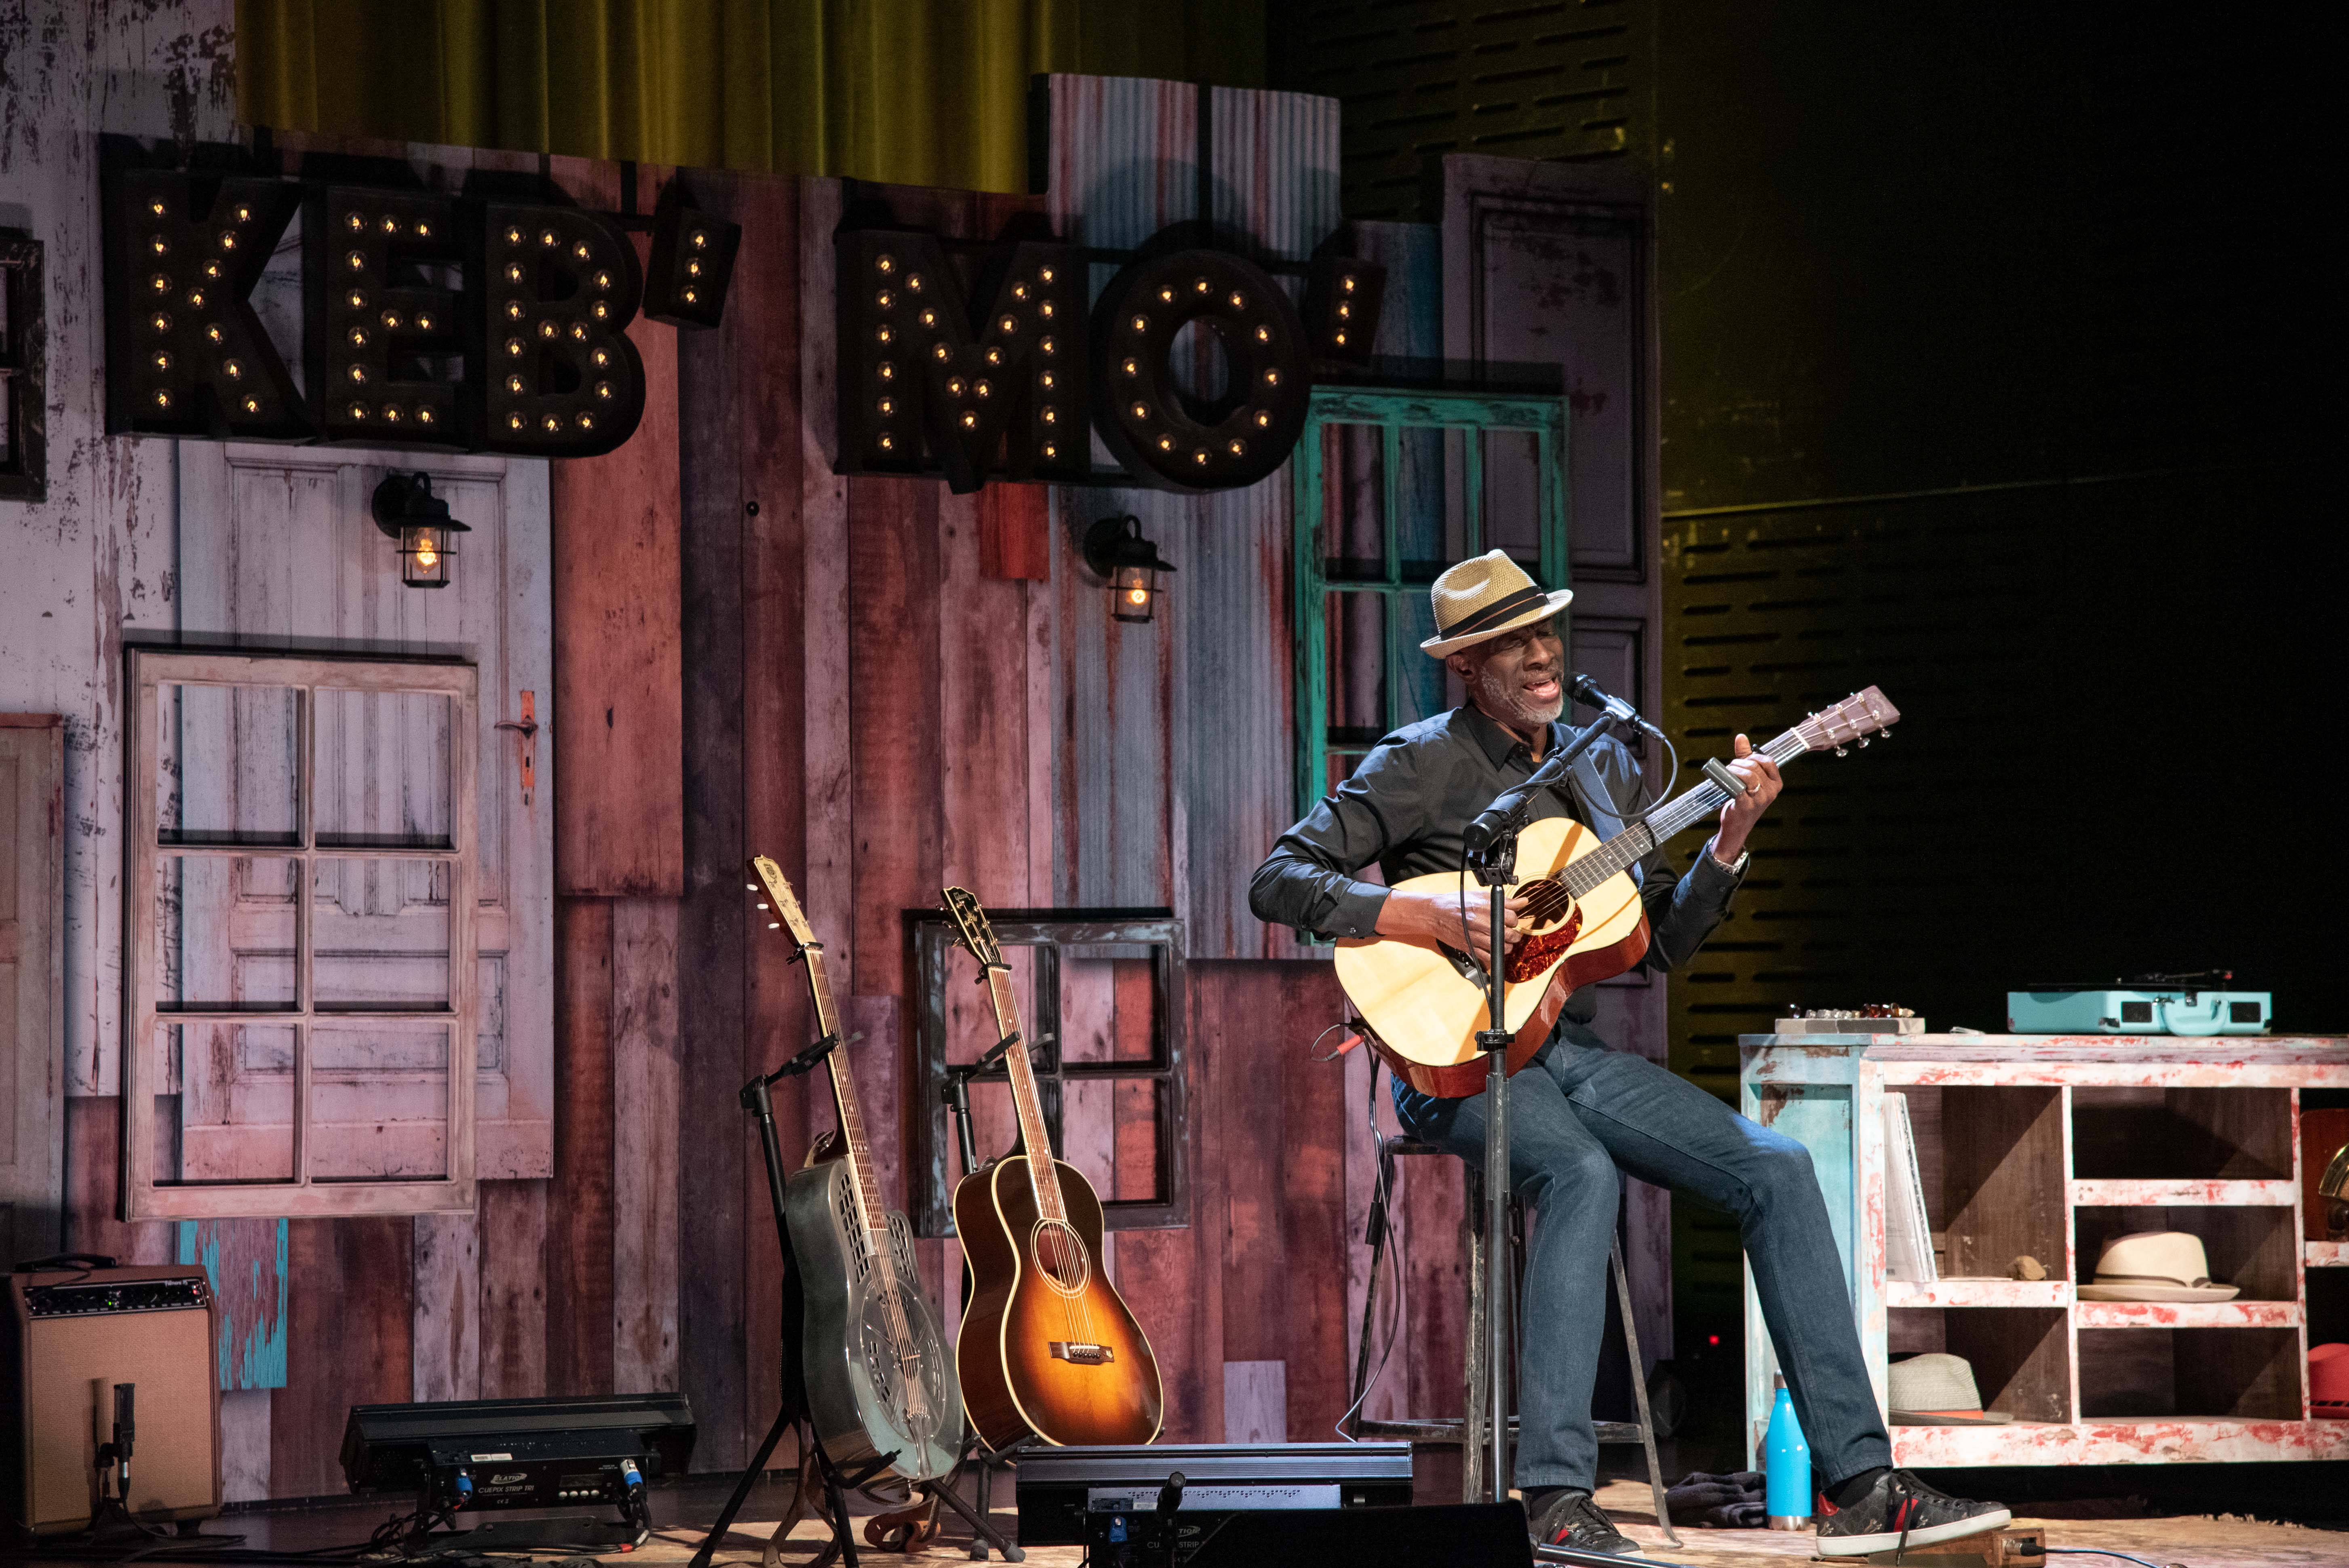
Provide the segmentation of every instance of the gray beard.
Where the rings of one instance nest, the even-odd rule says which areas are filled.
[[[1529,698],[1519,682],[1499,678],[1489,667],[1479,673],[1471,688],[1477,706],[1487,714],[1510,727],[1524,731],[1533,731],[1558,718],[1564,708],[1564,681],[1560,678],[1560,696],[1547,703],[1537,703]]]

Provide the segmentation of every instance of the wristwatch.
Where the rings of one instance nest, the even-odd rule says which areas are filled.
[[[1747,868],[1751,856],[1750,848],[1742,851],[1734,861],[1724,862],[1720,861],[1713,843],[1708,843],[1704,853],[1733,877],[1742,877]]]

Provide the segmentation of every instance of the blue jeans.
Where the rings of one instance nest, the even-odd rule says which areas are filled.
[[[1653,1184],[1692,1192],[1737,1215],[1757,1294],[1811,1453],[1816,1484],[1829,1486],[1890,1461],[1889,1443],[1863,1362],[1843,1265],[1806,1149],[1733,1112],[1713,1096],[1642,1057],[1610,1050],[1588,1027],[1568,1021],[1509,1086],[1513,1189],[1532,1212],[1520,1329],[1520,1437],[1515,1466],[1516,1485],[1595,1487],[1598,1462],[1590,1405],[1604,1324],[1609,1243],[1619,1220],[1621,1171]],[[1433,1099],[1397,1083],[1394,1099],[1401,1123],[1411,1134],[1482,1166],[1486,1123],[1485,1099]]]

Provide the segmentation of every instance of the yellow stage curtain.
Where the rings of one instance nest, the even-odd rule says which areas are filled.
[[[328,134],[1005,191],[1025,191],[1028,81],[1038,71],[1146,76],[1256,88],[1264,82],[1264,0],[236,0],[239,119],[250,124]]]

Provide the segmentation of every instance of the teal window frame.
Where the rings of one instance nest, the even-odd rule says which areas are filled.
[[[1568,587],[1568,405],[1562,397],[1444,389],[1387,389],[1317,386],[1292,465],[1297,815],[1301,820],[1328,791],[1330,757],[1367,755],[1375,743],[1331,733],[1327,605],[1331,592],[1374,594],[1381,600],[1384,659],[1382,735],[1409,720],[1403,710],[1409,661],[1424,657],[1401,635],[1407,595],[1425,593],[1438,567],[1407,569],[1401,549],[1405,498],[1394,478],[1402,471],[1403,435],[1408,431],[1462,431],[1461,502],[1464,558],[1485,552],[1485,436],[1495,431],[1528,431],[1535,437],[1537,470],[1537,581],[1551,591]],[[1383,571],[1377,575],[1330,575],[1322,540],[1328,493],[1324,429],[1332,425],[1375,427],[1379,429]]]

